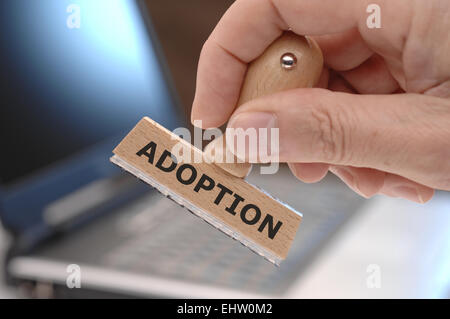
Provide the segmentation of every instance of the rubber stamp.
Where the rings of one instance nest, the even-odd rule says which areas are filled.
[[[172,151],[176,145],[183,145],[183,150],[189,152],[190,158],[206,158],[205,153],[147,117],[144,117],[113,151],[112,162],[147,183],[197,216],[267,259],[277,265],[287,257],[289,249],[301,222],[302,215],[287,205],[245,180],[251,165],[246,163],[225,163],[211,162],[211,157],[204,161],[186,161],[174,155]],[[257,97],[284,90],[302,87],[312,87],[318,82],[323,66],[323,59],[320,49],[313,40],[286,31],[282,36],[273,43],[261,56],[250,64],[242,89],[238,106]],[[207,148],[214,148],[216,152],[227,152],[226,145],[221,137],[213,141]]]

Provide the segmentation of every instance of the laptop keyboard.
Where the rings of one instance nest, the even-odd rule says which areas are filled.
[[[108,267],[167,278],[228,287],[245,291],[273,295],[279,294],[288,288],[293,281],[312,259],[313,255],[325,241],[331,237],[332,233],[363,205],[365,201],[350,191],[335,178],[331,177],[316,185],[306,185],[299,182],[284,169],[274,177],[251,175],[249,180],[296,208],[303,213],[303,220],[287,259],[278,267],[273,265],[236,241],[232,239],[160,194],[153,193],[139,200],[119,213],[120,218],[116,224],[118,236],[123,237],[123,242],[103,256],[102,263]]]

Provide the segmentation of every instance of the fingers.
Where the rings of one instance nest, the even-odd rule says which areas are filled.
[[[325,163],[341,166],[365,167],[400,175],[432,188],[450,189],[450,120],[449,116],[450,102],[446,100],[422,95],[408,94],[382,95],[361,95],[333,92],[321,89],[298,89],[272,95],[252,101],[241,106],[235,113],[229,123],[230,128],[279,128],[279,144],[278,153],[280,162]],[[235,154],[239,157],[249,160],[248,154]],[[253,124],[253,119],[259,120]]]
[[[291,171],[297,178],[306,183],[315,183],[323,179],[327,174],[329,168],[329,164],[317,163],[288,163],[289,167]]]
[[[365,198],[370,198],[377,194],[383,194],[392,197],[407,199],[414,202],[423,204],[429,201],[433,197],[434,193],[433,189],[417,183],[400,176],[369,168],[362,168],[346,166],[338,166],[319,163],[288,163],[289,167],[294,175],[303,182],[308,183],[313,183],[318,182],[324,178],[329,170],[343,181],[347,186],[360,195]]]
[[[288,26],[280,16],[270,0],[247,0],[245,1],[236,1],[228,10],[204,45],[200,58],[198,68],[196,93],[194,99],[191,117],[192,122],[199,119],[203,121],[202,128],[218,127],[225,123],[234,109],[239,97],[241,86],[246,72],[246,64],[258,57]]]
[[[434,193],[433,189],[404,178],[400,176],[393,174],[386,174],[385,181],[380,193],[392,197],[398,197],[403,198],[419,203],[425,203],[433,197]]]
[[[218,127],[225,123],[233,111],[239,95],[247,66],[242,62],[216,44],[210,44],[206,43],[201,53],[197,76],[197,87],[191,115],[191,121],[202,121],[202,128],[211,128]]]
[[[314,183],[323,179],[326,175],[328,170],[337,176],[351,189],[363,197],[369,198],[377,194],[383,194],[392,197],[407,199],[414,202],[423,204],[430,200],[434,194],[434,190],[430,188],[412,181],[400,176],[373,169],[344,166],[336,166],[320,163],[290,163],[289,166],[293,174],[302,181],[306,183]]]
[[[341,76],[359,93],[364,94],[387,94],[392,93],[399,89],[399,86],[397,82],[393,77],[386,66],[383,59],[379,55],[374,55],[355,69],[343,72],[340,72]]]
[[[373,56],[356,68],[348,71],[340,72],[331,71],[331,76],[330,74],[327,88],[334,91],[350,93],[373,94],[389,94],[398,92],[401,88],[386,66],[383,59],[377,55],[373,55]],[[324,88],[324,86],[320,86],[319,87]]]
[[[335,72],[333,72],[330,76],[329,84],[328,85],[328,89],[332,91],[347,93],[357,93],[346,80],[343,79],[341,75]]]
[[[330,167],[330,171],[336,175],[354,191],[365,198],[369,198],[376,194],[381,190],[383,186],[386,173],[378,170],[367,168],[361,168],[345,166],[334,166],[334,165]]]
[[[330,72],[328,68],[326,67],[324,67],[321,74],[317,84],[316,87],[325,89],[328,87],[330,78]]]
[[[433,196],[434,190],[430,188],[412,181],[400,176],[372,169],[340,166],[331,166],[330,171],[340,178],[344,183],[357,193],[365,198],[369,198],[376,194],[383,194],[391,197],[402,198],[418,203],[422,204],[430,200]]]
[[[334,0],[311,1],[307,0],[288,1],[282,0],[238,0],[230,8],[221,20],[203,47],[198,67],[197,86],[191,116],[192,120],[203,120],[203,127],[218,127],[226,122],[236,105],[245,73],[245,64],[257,58],[283,31],[290,28],[298,34],[317,35],[341,32],[351,29],[357,26],[359,20],[363,19],[365,11],[364,1],[342,0],[337,8]]]
[[[434,193],[433,189],[417,183],[400,176],[369,168],[362,168],[346,166],[337,166],[320,163],[290,163],[289,166],[293,174],[302,181],[306,183],[314,183],[323,179],[326,175],[328,170],[337,176],[351,189],[363,197],[370,198],[377,194],[383,194],[392,197],[407,199],[414,202],[423,204],[429,201],[433,197]]]
[[[373,51],[366,45],[357,28],[352,28],[352,29],[339,33],[313,37],[314,38],[322,50],[325,64],[330,68],[337,71],[345,71],[353,69],[359,66],[373,55]]]

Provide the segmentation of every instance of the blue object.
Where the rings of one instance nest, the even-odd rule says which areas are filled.
[[[34,232],[39,233],[46,227],[42,217],[43,210],[50,203],[97,179],[112,176],[120,172],[108,161],[113,148],[143,116],[149,116],[170,129],[182,125],[182,117],[165,71],[157,45],[153,40],[155,36],[144,11],[140,7],[140,0],[49,0],[41,1],[15,0],[0,2],[0,38],[4,46],[0,54],[0,90],[2,97],[0,124],[1,136],[0,147],[2,151],[0,170],[0,216],[4,225],[15,233]]]

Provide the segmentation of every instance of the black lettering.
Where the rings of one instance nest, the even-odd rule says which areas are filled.
[[[241,211],[240,215],[243,222],[249,225],[253,225],[257,223],[259,220],[261,216],[261,212],[259,208],[256,205],[252,204],[246,204]],[[253,218],[252,219],[248,219],[247,216],[247,214],[250,209],[253,209],[255,212],[255,214]]]
[[[237,214],[236,210],[239,204],[246,200],[237,194],[233,194],[233,191],[219,183],[215,186],[215,181],[209,176],[203,173],[193,190],[198,193],[202,189],[208,191],[212,190],[216,186],[221,190],[214,201],[216,205],[220,204],[226,194],[234,196],[234,200],[230,207],[224,208],[227,212],[233,215]],[[241,220],[248,225],[254,225],[258,223],[261,218],[261,211],[258,206],[251,204],[247,204],[242,209],[240,213]],[[194,166],[187,164],[183,164],[178,169],[176,173],[176,177],[179,182],[185,185],[190,185],[197,179],[197,171]],[[270,239],[274,239],[283,224],[281,221],[278,221],[274,227],[274,217],[267,213],[257,230],[262,233],[267,227],[267,234]],[[165,149],[155,166],[162,171],[167,172],[171,172],[175,170],[178,164],[176,160],[170,152]],[[156,152],[157,144],[152,141],[136,153],[137,157],[146,156],[149,163],[153,164],[154,162]],[[189,177],[182,175],[186,170],[190,171]],[[166,162],[167,158],[171,158],[170,165]],[[248,212],[253,210],[253,214]]]
[[[207,175],[205,174],[203,174],[199,180],[197,184],[194,189],[195,192],[199,192],[200,189],[203,189],[209,191],[213,189],[215,185],[215,183],[213,179]],[[205,183],[207,180],[208,184],[206,185]]]
[[[221,189],[220,193],[219,193],[214,202],[217,205],[219,205],[225,194],[233,194],[233,192],[231,190],[219,183],[219,184],[216,185]]]
[[[244,198],[236,194],[234,194],[235,199],[231,206],[225,209],[228,212],[233,215],[236,215],[236,211],[235,211],[239,203],[244,201]]]
[[[270,239],[274,239],[275,236],[281,227],[282,226],[282,222],[280,221],[278,221],[274,228],[273,223],[274,223],[273,219],[273,216],[272,216],[269,214],[268,213],[257,230],[260,232],[262,232],[266,226],[267,224],[268,226],[268,236]]]
[[[164,150],[163,154],[162,154],[157,163],[155,166],[159,169],[165,172],[171,172],[176,168],[177,164],[174,160],[173,161],[172,155],[169,151],[165,150]],[[168,167],[164,167],[163,165],[165,161],[168,157],[169,158],[172,160],[170,166]]]
[[[152,164],[153,164],[155,155],[155,151],[157,146],[156,143],[152,142],[146,145],[146,146],[136,153],[136,156],[137,154],[140,158],[143,154],[144,155],[147,157],[148,157],[148,162]],[[151,150],[150,151],[150,152],[147,151]]]
[[[197,176],[197,172],[195,168],[192,165],[188,164],[182,164],[177,171],[176,176],[179,182],[185,185],[189,185],[193,183],[195,180]],[[187,169],[191,171],[191,175],[190,175],[189,179],[183,179],[183,172]]]

